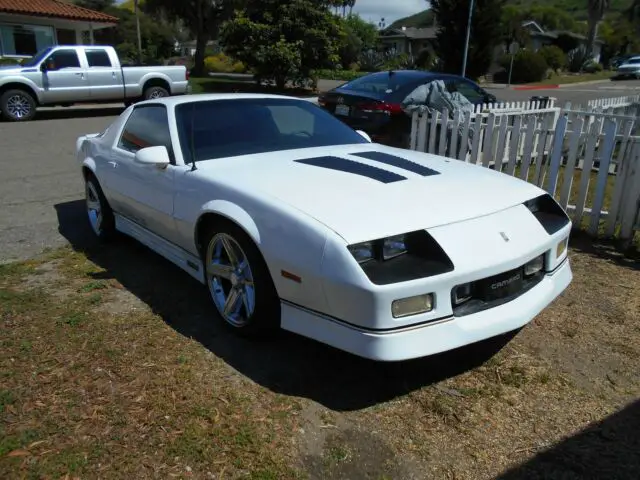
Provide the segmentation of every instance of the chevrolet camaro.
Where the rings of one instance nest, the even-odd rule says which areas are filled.
[[[208,288],[213,305],[211,314],[240,334],[255,335],[285,329],[357,355],[380,361],[398,361],[435,354],[510,332],[525,326],[563,292],[573,279],[567,249],[572,222],[557,202],[539,187],[494,170],[454,159],[373,143],[366,133],[351,128],[309,100],[273,95],[245,94],[213,94],[149,100],[130,106],[102,132],[80,136],[75,147],[85,186],[87,218],[94,234],[105,242],[118,233],[131,236],[191,275]]]

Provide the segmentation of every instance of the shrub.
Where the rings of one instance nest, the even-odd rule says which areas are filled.
[[[416,64],[419,69],[423,69],[428,70],[432,68],[435,59],[433,53],[427,48],[423,48],[418,54],[416,58]]]
[[[217,53],[219,54],[212,55],[205,58],[205,70],[208,74],[210,72],[221,73],[244,73],[246,69],[243,63],[238,61],[235,61],[223,53]]]
[[[584,67],[584,71],[587,73],[594,73],[603,71],[604,68],[603,68],[602,64],[592,60],[592,61],[586,63]]]
[[[313,76],[318,79],[328,80],[345,81],[350,81],[360,77],[368,74],[369,73],[364,71],[342,70],[333,70],[324,69],[320,70],[316,70],[313,72]]]
[[[548,45],[543,47],[538,51],[540,55],[544,58],[549,68],[558,71],[565,67],[567,63],[567,58],[566,54],[562,50],[562,49],[555,45]]]
[[[546,77],[548,68],[546,60],[540,53],[523,49],[518,52],[514,57],[513,62],[513,67],[511,79],[512,83],[528,83],[541,81]],[[507,79],[511,58],[511,55],[504,55],[500,60],[500,65],[505,70],[504,75]]]
[[[569,52],[568,57],[568,61],[567,65],[570,72],[577,73],[583,71],[589,62],[586,51],[585,47],[582,46]]]

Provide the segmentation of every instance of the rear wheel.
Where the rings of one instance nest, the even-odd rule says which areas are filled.
[[[36,103],[32,95],[25,90],[13,89],[5,92],[0,98],[0,110],[4,117],[12,121],[26,121],[30,120],[34,117],[36,110]]]
[[[115,221],[113,213],[104,195],[100,186],[94,176],[89,174],[85,182],[86,209],[90,226],[95,235],[101,240],[108,240],[115,234]]]
[[[165,88],[158,86],[153,86],[145,89],[143,96],[145,100],[156,99],[170,96],[169,93]]]
[[[267,266],[257,247],[243,230],[231,222],[221,220],[207,232],[204,254],[205,270],[208,288],[213,302],[219,315],[228,327],[241,334],[250,336],[261,335],[277,331],[280,325],[280,302]]]

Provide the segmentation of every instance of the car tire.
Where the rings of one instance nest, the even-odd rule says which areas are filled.
[[[97,238],[102,241],[107,241],[112,239],[116,232],[115,225],[115,218],[112,210],[97,180],[93,174],[88,174],[85,183],[85,206],[89,225]]]
[[[145,89],[143,96],[145,100],[161,98],[170,96],[169,92],[165,88],[158,86],[153,86]]]
[[[206,284],[214,307],[223,324],[239,335],[249,337],[261,337],[274,334],[280,329],[281,310],[279,297],[267,265],[258,248],[252,240],[241,228],[231,221],[219,219],[203,235],[202,253]]]
[[[35,116],[37,104],[32,95],[27,91],[19,89],[12,89],[3,93],[0,99],[0,110],[3,116],[7,119],[14,122],[21,121],[29,121]]]

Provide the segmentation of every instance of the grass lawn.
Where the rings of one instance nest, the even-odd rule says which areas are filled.
[[[206,290],[186,275],[133,240],[120,239],[107,248],[91,242],[48,252],[33,260],[0,266],[0,479],[33,478],[336,479],[341,478],[396,479],[449,478],[464,479],[505,478],[636,478],[640,467],[640,259],[624,257],[607,247],[575,237],[570,252],[575,279],[568,290],[519,334],[454,352],[402,364],[375,364],[287,333],[266,341],[248,341],[232,335],[214,319]]]

